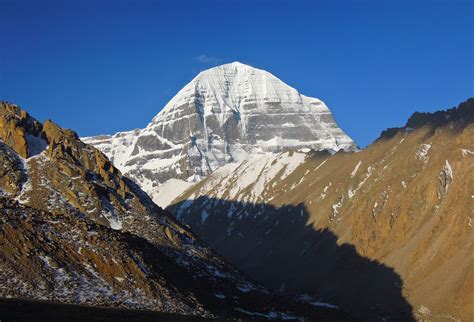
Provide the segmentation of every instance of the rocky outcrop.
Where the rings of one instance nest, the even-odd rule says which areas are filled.
[[[474,106],[474,98],[471,98],[462,103],[456,108],[456,107],[446,110],[437,111],[432,113],[428,112],[427,113],[415,112],[409,119],[404,127],[390,128],[382,132],[379,139],[389,139],[396,135],[400,131],[409,131],[420,128],[425,126],[430,127],[434,130],[447,125],[455,126],[458,130],[462,130],[466,126],[474,122],[474,110],[472,106]]]
[[[65,205],[71,210],[86,214],[90,218],[104,225],[111,225],[118,229],[127,224],[130,219],[130,213],[145,213],[158,209],[148,197],[142,192],[129,180],[122,175],[100,151],[82,142],[74,131],[63,129],[48,119],[43,125],[18,107],[7,103],[3,103],[0,112],[0,124],[4,124],[2,141],[26,160],[16,162],[17,166],[5,165],[5,169],[22,172],[22,178],[28,178],[25,189],[18,193],[19,201],[38,209],[62,212]],[[6,184],[4,190],[13,192],[10,184]],[[16,187],[20,187],[20,176],[17,176]]]
[[[16,105],[0,101],[0,138],[23,158],[26,158],[30,156],[32,152],[28,146],[28,135],[33,136],[38,136],[41,131],[41,124],[29,116],[27,112],[22,110]]]
[[[430,113],[424,113],[416,112],[410,117],[405,126],[407,128],[414,128],[412,129],[420,128],[424,126],[442,127],[448,124],[460,123],[465,125],[470,123],[474,121],[474,111],[473,107],[474,103],[474,98],[471,98],[466,101],[460,104],[457,108],[455,107],[447,110]]]
[[[0,142],[0,188],[3,192],[11,194],[16,194],[20,192],[23,184],[26,179],[21,158],[9,147],[4,144],[5,143]]]

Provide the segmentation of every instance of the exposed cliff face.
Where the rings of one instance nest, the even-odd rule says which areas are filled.
[[[34,140],[41,133],[41,124],[30,117],[26,111],[22,111],[18,106],[0,101],[0,138],[17,152],[21,157],[26,158],[30,156],[36,152],[28,144],[28,140]]]
[[[3,102],[0,106],[0,123],[2,127],[0,142],[0,261],[0,296],[49,300],[69,303],[144,308],[187,315],[253,318],[257,313],[275,317],[294,316],[348,318],[337,310],[315,309],[309,305],[273,296],[262,287],[250,281],[199,241],[188,229],[177,223],[168,213],[157,207],[139,187],[120,173],[100,151],[80,141],[73,131],[63,129],[49,120],[42,124],[14,105]]]
[[[454,109],[435,113],[415,113],[404,128],[390,129],[366,149],[357,153],[340,152],[333,155],[318,153],[288,153],[267,159],[257,158],[235,165],[223,167],[189,189],[168,208],[185,224],[189,224],[196,233],[235,265],[272,289],[296,293],[308,293],[336,304],[363,318],[383,317],[392,320],[407,320],[403,313],[408,307],[418,319],[436,320],[453,319],[471,320],[474,316],[474,168],[474,98]]]
[[[353,150],[357,148],[354,142],[339,128],[327,106],[321,100],[304,96],[269,73],[240,63],[233,63],[216,67],[203,72],[183,88],[144,129],[118,133],[113,136],[101,136],[83,139],[105,153],[120,170],[135,181],[158,202],[166,206],[165,198],[159,198],[162,191],[159,185],[171,179],[195,182],[225,164],[242,161],[252,156],[278,153],[283,151],[307,148],[318,150]]]
[[[13,150],[4,144],[0,143],[0,186],[3,191],[10,194],[18,194],[21,190],[21,184],[26,180],[26,176],[24,172],[22,160]]]

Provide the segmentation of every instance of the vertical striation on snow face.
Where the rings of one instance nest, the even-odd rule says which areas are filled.
[[[118,133],[113,136],[84,137],[84,141],[94,145],[107,155],[121,171],[138,182],[145,191],[154,196],[159,185],[170,179],[177,179],[190,182],[196,182],[216,169],[228,163],[242,161],[252,156],[275,153],[306,148],[317,150],[357,150],[354,141],[339,128],[327,106],[321,100],[302,95],[296,90],[269,73],[238,62],[234,62],[203,71],[181,90],[144,129]]]

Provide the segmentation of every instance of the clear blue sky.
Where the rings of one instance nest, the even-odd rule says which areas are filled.
[[[340,126],[362,146],[372,142],[386,127],[401,126],[414,111],[432,111],[453,106],[469,97],[474,96],[473,1],[448,0],[444,1],[356,1],[181,1],[42,1],[0,0],[0,98],[20,105],[41,121],[51,118],[62,126],[74,129],[82,136],[116,132],[145,126],[160,110],[172,96],[200,71],[221,63],[239,61],[269,71],[304,94],[323,99],[332,110]]]

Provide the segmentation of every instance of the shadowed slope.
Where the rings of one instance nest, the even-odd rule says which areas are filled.
[[[0,315],[4,321],[14,321],[18,322],[23,321],[33,322],[56,321],[81,322],[85,321],[92,322],[101,322],[108,321],[121,322],[138,321],[142,322],[163,321],[174,321],[178,322],[189,321],[208,321],[208,319],[194,316],[189,316],[151,311],[132,310],[128,309],[111,308],[84,306],[53,303],[42,301],[32,301],[12,299],[0,299]]]
[[[372,319],[383,318],[392,321],[400,320],[409,321],[414,319],[411,315],[412,308],[402,295],[403,282],[394,270],[378,262],[360,256],[352,245],[339,243],[337,237],[329,229],[315,230],[308,222],[310,218],[305,205],[275,207],[267,204],[256,204],[222,200],[204,197],[193,200],[193,210],[202,212],[209,208],[217,209],[205,220],[204,226],[194,221],[202,221],[200,217],[196,216],[186,222],[196,229],[197,233],[218,252],[249,275],[266,285],[277,291],[301,294],[303,299],[305,294],[311,294],[315,301],[327,302],[353,312],[358,312],[360,317]],[[179,217],[190,201],[183,201],[169,209]],[[227,231],[221,227],[228,227]]]

